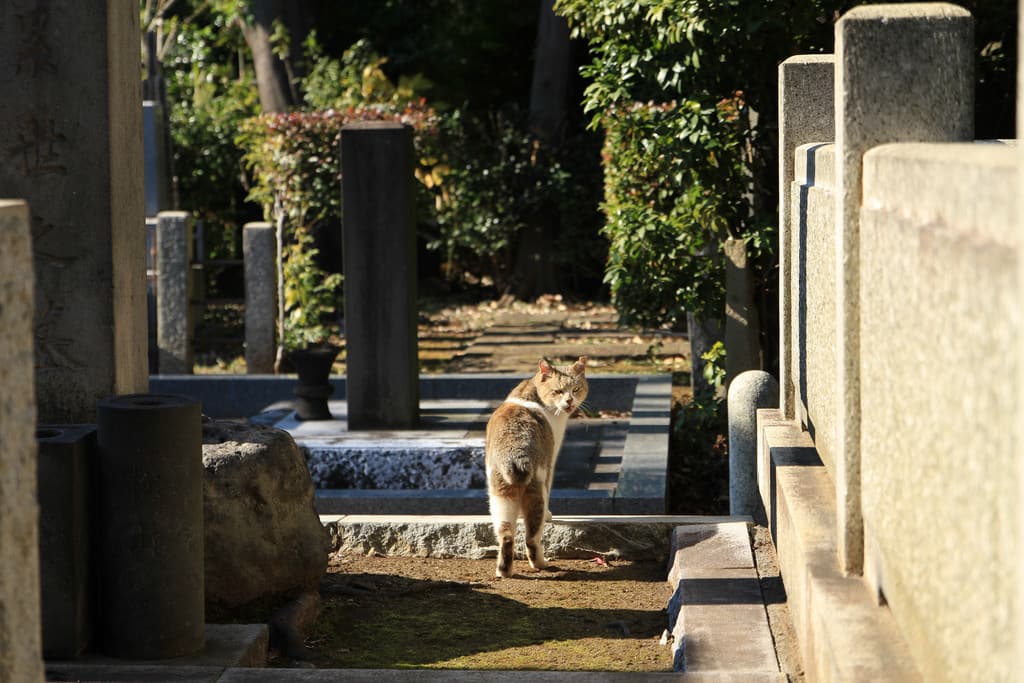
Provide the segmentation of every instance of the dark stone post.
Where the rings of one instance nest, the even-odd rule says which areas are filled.
[[[38,458],[39,542],[43,653],[47,659],[74,659],[86,649],[92,638],[92,572],[90,500],[95,442],[95,425],[41,425],[37,428]]]
[[[419,414],[414,189],[412,128],[393,122],[366,122],[343,127],[341,148],[343,208],[343,232],[348,425],[350,429],[411,428],[417,426]]]
[[[97,526],[99,534],[95,556],[98,564],[98,628],[102,651],[110,656],[133,659],[163,659],[193,654],[204,646],[204,548],[202,435],[200,403],[190,398],[164,395],[140,394],[111,397],[97,403]]]

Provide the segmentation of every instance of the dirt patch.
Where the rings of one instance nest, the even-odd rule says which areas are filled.
[[[591,560],[557,560],[545,571],[531,572],[526,561],[516,560],[513,579],[494,579],[494,559],[477,560],[335,555],[321,584],[322,610],[305,643],[314,651],[310,662],[320,668],[409,668],[618,671],[671,671],[671,648],[659,642],[667,623],[666,606],[671,594],[664,563]],[[271,664],[289,666],[289,661],[279,660]]]

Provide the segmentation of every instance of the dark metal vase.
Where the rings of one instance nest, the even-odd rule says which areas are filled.
[[[296,417],[300,420],[331,420],[332,416],[328,408],[327,399],[335,391],[329,380],[331,368],[341,348],[329,344],[322,344],[310,348],[293,350],[288,356],[298,375],[298,383],[294,390],[296,398]]]

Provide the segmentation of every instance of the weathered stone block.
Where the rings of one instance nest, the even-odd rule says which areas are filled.
[[[314,488],[303,457],[289,434],[281,430],[235,422],[210,420],[203,424],[203,439],[206,603],[211,606],[234,607],[259,598],[284,593],[315,589],[326,568],[330,540],[314,508]]]
[[[113,394],[147,390],[143,167],[139,8],[119,0],[63,6],[59,11],[43,0],[29,0],[0,6],[0,78],[6,106],[0,107],[0,186],[11,195],[25,198],[30,203],[36,280],[35,351],[36,389],[41,423],[93,424],[97,399]]]
[[[1010,144],[891,144],[873,149],[864,157],[864,205],[861,211],[861,331],[864,353],[860,363],[862,395],[861,469],[865,548],[865,578],[887,602],[926,680],[996,680],[1014,678],[1018,665],[1012,633],[1020,592],[1013,564],[1021,552],[1019,479],[1021,449],[1014,378],[1020,357],[1008,351],[1022,339],[1021,302],[1015,291],[1021,267],[1017,252],[1023,236],[1017,229],[1017,152]]]
[[[840,565],[850,573],[861,572],[863,557],[863,527],[861,503],[860,450],[861,429],[860,334],[860,228],[858,215],[862,197],[862,157],[871,147],[890,142],[952,142],[973,138],[974,94],[973,72],[974,46],[973,18],[966,10],[943,2],[859,6],[845,14],[835,27],[836,77],[836,125],[837,343],[838,384],[835,476]]]
[[[834,177],[835,165],[834,144],[807,144],[796,149],[796,180],[793,185],[790,240],[793,251],[790,292],[792,365],[789,375],[794,385],[793,416],[810,432],[824,464],[832,472],[835,466],[838,385],[836,349],[836,253]]]
[[[29,206],[23,201],[0,200],[0,360],[0,460],[0,559],[0,644],[0,680],[35,682],[43,680],[40,638],[38,524],[36,489],[36,407],[32,371],[33,271],[32,267]]]
[[[779,228],[780,308],[779,312],[780,340],[780,406],[786,418],[795,418],[793,369],[795,349],[792,340],[792,328],[794,321],[791,265],[797,253],[793,238],[792,217],[797,215],[791,211],[791,183],[794,179],[794,152],[798,146],[810,143],[831,142],[834,138],[834,55],[799,55],[785,60],[779,67]]]

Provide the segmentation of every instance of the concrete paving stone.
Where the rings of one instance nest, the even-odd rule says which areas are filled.
[[[684,576],[692,576],[696,571],[739,568],[753,568],[753,558],[750,546],[748,528],[745,523],[718,523],[677,527],[673,532],[671,550],[674,561],[669,577],[670,583],[675,583]]]
[[[102,677],[103,670],[120,671],[128,667],[140,667],[139,674],[145,673],[144,667],[167,671],[184,671],[190,675],[203,676],[206,669],[234,667],[265,667],[268,647],[268,627],[264,624],[205,624],[203,650],[193,655],[163,660],[126,660],[88,652],[75,660],[46,662],[48,676],[63,676],[52,680],[77,680],[71,675],[78,670],[86,677],[101,676],[98,680],[107,680]],[[112,678],[108,680],[132,680],[128,678]],[[147,678],[139,680],[162,680],[158,678]],[[187,677],[180,680],[193,680]],[[201,678],[195,680],[210,680]]]
[[[214,683],[220,679],[225,671],[224,667],[139,664],[127,664],[109,665],[80,663],[55,664],[47,663],[45,680],[49,682],[70,681],[77,683],[112,683],[116,682],[147,683]]]
[[[779,668],[758,575],[754,565],[747,523],[734,520],[675,528],[672,535],[672,565],[669,572],[669,582],[676,588],[669,604],[669,627],[674,639],[675,667],[681,671],[745,671],[777,672]]]

